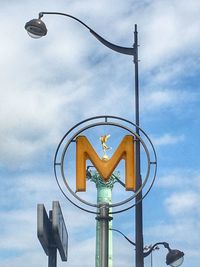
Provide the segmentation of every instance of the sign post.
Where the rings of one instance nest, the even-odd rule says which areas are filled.
[[[53,209],[49,211],[49,217],[48,217],[44,204],[38,204],[37,207],[37,235],[40,242],[45,252],[48,257],[48,267],[57,267],[57,250],[58,248],[61,258],[62,261],[67,261],[68,243],[68,235],[61,209],[60,205],[58,201],[53,201],[52,208]]]

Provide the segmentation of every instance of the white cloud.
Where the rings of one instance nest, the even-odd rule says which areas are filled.
[[[157,184],[159,187],[168,188],[171,190],[179,190],[182,188],[187,189],[185,190],[191,189],[195,190],[199,190],[200,186],[199,185],[199,176],[200,178],[199,172],[198,170],[186,169],[176,169],[171,171],[167,173],[169,174],[161,175],[160,174],[159,180],[158,178]]]
[[[22,254],[20,254],[16,256],[9,257],[1,261],[4,267],[20,267],[24,265],[24,263],[28,263],[30,267],[42,267],[46,265],[47,263],[47,257],[44,253],[39,250],[33,250],[35,251],[30,251],[21,255]]]
[[[152,91],[152,88],[156,85],[150,85],[150,88],[146,88],[144,93],[141,96],[141,111],[146,113],[153,112],[157,112],[159,109],[159,112],[168,111],[168,114],[170,111],[174,111],[178,112],[179,116],[183,116],[185,115],[183,111],[182,110],[192,104],[193,104],[198,101],[199,97],[199,93],[197,92],[192,92],[181,89],[167,89],[163,88],[161,89],[154,88]],[[157,84],[156,87],[158,86]]]
[[[178,57],[182,56],[184,61],[184,57],[190,53],[192,54],[197,53],[196,46],[199,41],[199,27],[197,26],[199,21],[199,15],[198,15],[200,7],[196,0],[189,3],[186,1],[175,1],[171,2],[167,1],[154,1],[144,9],[144,14],[145,16],[141,18],[141,25],[145,28],[141,30],[145,32],[144,33],[142,41],[145,45],[142,49],[141,57],[146,61],[145,67],[152,68],[153,66],[165,64],[168,59],[172,61],[169,63],[173,66],[174,61]]]
[[[152,138],[153,142],[153,144],[157,146],[170,145],[176,144],[184,141],[185,139],[184,135],[174,136],[172,134],[166,133],[162,136],[158,137],[154,137]]]
[[[36,244],[35,243],[36,238],[35,231],[34,231],[36,223],[36,219],[35,212],[28,210],[14,210],[16,211],[5,212],[1,212],[1,215],[4,219],[4,224],[2,227],[3,231],[2,236],[0,243],[0,245],[1,249],[14,250],[20,251],[27,250],[35,248]]]
[[[200,204],[200,199],[199,194],[196,193],[192,191],[185,191],[183,192],[178,192],[174,193],[167,198],[165,200],[165,204],[166,208],[171,215],[175,216],[179,216],[183,215],[186,216],[186,214],[197,213],[198,213],[198,208]]]

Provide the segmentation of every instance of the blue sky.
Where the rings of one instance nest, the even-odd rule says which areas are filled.
[[[1,179],[0,210],[1,216],[0,267],[21,267],[28,262],[29,267],[45,267],[48,261],[36,237],[36,203],[44,203],[49,211],[53,200],[60,200],[70,237],[69,258],[68,266],[94,266],[95,226],[94,216],[82,213],[65,200],[55,182],[53,171],[53,157],[59,141],[69,128],[83,119],[93,116],[105,114],[120,116],[133,121],[134,116],[133,65],[131,57],[115,53],[103,46],[84,28],[74,21],[63,17],[45,16],[44,20],[48,28],[48,36],[39,40],[34,40],[28,37],[24,29],[25,22],[37,16],[39,11],[52,11],[65,12],[76,16],[109,41],[127,47],[132,45],[134,24],[138,24],[139,37],[140,81],[140,104],[141,126],[151,138],[156,148],[158,159],[158,171],[156,183],[148,196],[144,201],[144,245],[153,244],[158,241],[168,241],[173,248],[178,248],[186,253],[184,267],[198,266],[200,259],[200,213],[199,136],[200,92],[199,88],[200,44],[200,2],[193,0],[136,1],[132,0],[121,1],[117,0],[53,1],[33,1],[1,1],[1,17],[0,84],[1,103],[0,110],[1,131],[0,136],[0,175]],[[114,261],[114,266],[134,266],[134,248],[120,236],[114,234]],[[113,225],[134,240],[134,209],[114,217]],[[161,248],[153,254],[154,265],[158,267],[164,266],[166,250]],[[150,258],[145,260],[146,266],[150,266]],[[59,266],[67,265],[59,260]]]

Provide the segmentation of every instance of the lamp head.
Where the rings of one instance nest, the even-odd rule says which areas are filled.
[[[166,264],[169,265],[173,267],[177,267],[181,265],[183,263],[184,259],[184,253],[178,250],[174,249],[175,250],[170,249],[166,257]]]
[[[47,29],[45,23],[39,18],[37,19],[33,19],[31,20],[25,24],[25,28],[30,36],[33,38],[37,38],[35,39],[45,36],[47,33]]]

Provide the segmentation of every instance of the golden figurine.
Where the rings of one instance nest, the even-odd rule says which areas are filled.
[[[104,135],[100,137],[101,145],[102,143],[103,155],[102,160],[109,160],[109,158],[106,153],[107,151],[111,149],[111,147],[108,147],[106,144],[107,141],[110,136],[110,134],[106,135]]]

